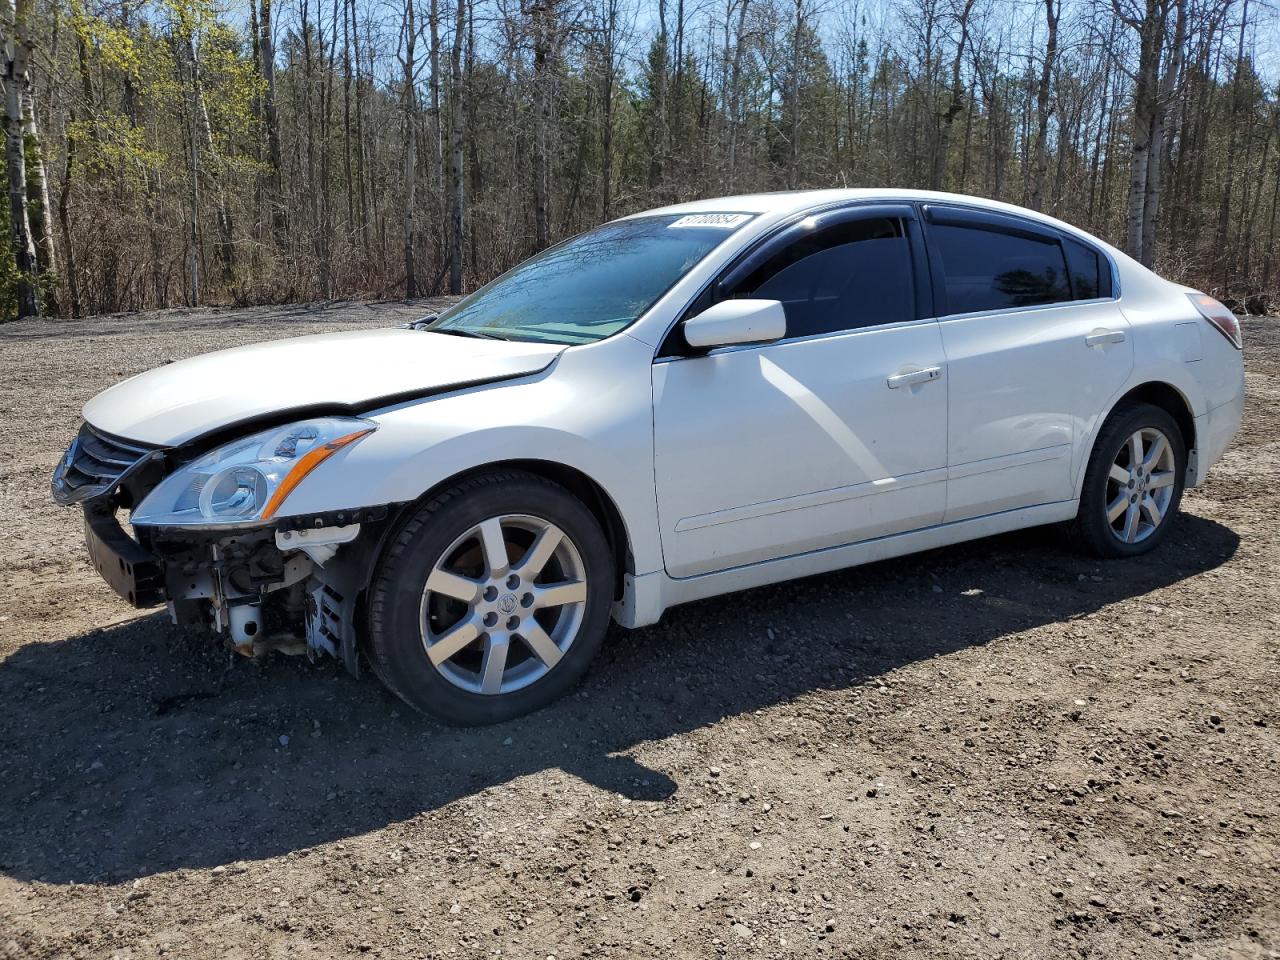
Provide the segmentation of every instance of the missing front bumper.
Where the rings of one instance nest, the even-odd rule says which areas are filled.
[[[232,648],[248,654],[277,648],[289,653],[326,654],[339,659],[352,674],[359,675],[360,600],[389,524],[387,506],[290,520],[263,527],[222,532],[188,530],[172,527],[139,527],[132,536],[117,519],[119,504],[101,501],[84,505],[87,550],[94,567],[114,591],[136,608],[167,604],[172,621],[177,625],[203,627],[224,638]]]

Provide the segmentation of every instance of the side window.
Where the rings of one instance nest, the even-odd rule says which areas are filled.
[[[895,218],[872,218],[842,223],[796,240],[735,285],[729,296],[781,300],[787,313],[787,337],[800,337],[914,319],[915,310],[910,249],[902,221]]]
[[[1066,264],[1061,244],[1055,239],[1041,239],[991,230],[945,224],[933,224],[929,230],[929,241],[936,249],[942,262],[948,313],[953,314],[1058,303],[1072,299]]]
[[[1082,300],[1111,296],[1111,279],[1109,265],[1097,251],[1073,239],[1064,238],[1063,245],[1065,250],[1073,288],[1073,299]]]

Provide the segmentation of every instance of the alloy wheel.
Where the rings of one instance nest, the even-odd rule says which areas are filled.
[[[559,527],[542,518],[521,514],[494,516],[473,526],[454,541],[439,557],[425,582],[420,609],[421,634],[426,655],[437,671],[452,684],[471,693],[490,695],[507,694],[536,682],[556,666],[576,637],[583,621],[588,593],[584,562],[577,547]]]
[[[1175,456],[1173,446],[1162,431],[1153,427],[1145,427],[1135,431],[1121,446],[1107,475],[1106,517],[1113,534],[1124,544],[1139,543],[1155,532],[1168,513],[1175,489]]]

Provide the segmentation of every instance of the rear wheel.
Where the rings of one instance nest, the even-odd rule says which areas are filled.
[[[1165,410],[1150,404],[1131,404],[1116,410],[1104,425],[1096,441],[1086,473],[1078,514],[1071,528],[1076,540],[1089,551],[1101,557],[1128,557],[1152,551],[1164,539],[1180,503],[1185,479],[1186,457],[1185,442],[1177,423]]]
[[[579,679],[598,649],[607,626],[614,577],[611,551],[593,514],[566,490],[542,478],[525,473],[501,473],[467,479],[426,503],[395,538],[375,577],[370,604],[371,659],[382,682],[413,707],[453,723],[476,724],[497,722],[535,710],[563,694]]]

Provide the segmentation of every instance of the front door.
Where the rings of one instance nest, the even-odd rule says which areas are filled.
[[[867,210],[847,209],[808,220],[775,238],[732,270],[714,296],[744,296],[782,301],[787,315],[787,336],[780,342],[658,357],[653,369],[656,482],[664,558],[670,576],[689,577],[938,524],[945,508],[946,442],[946,366],[938,324],[927,315],[912,266],[922,255],[911,207],[898,205]]]

